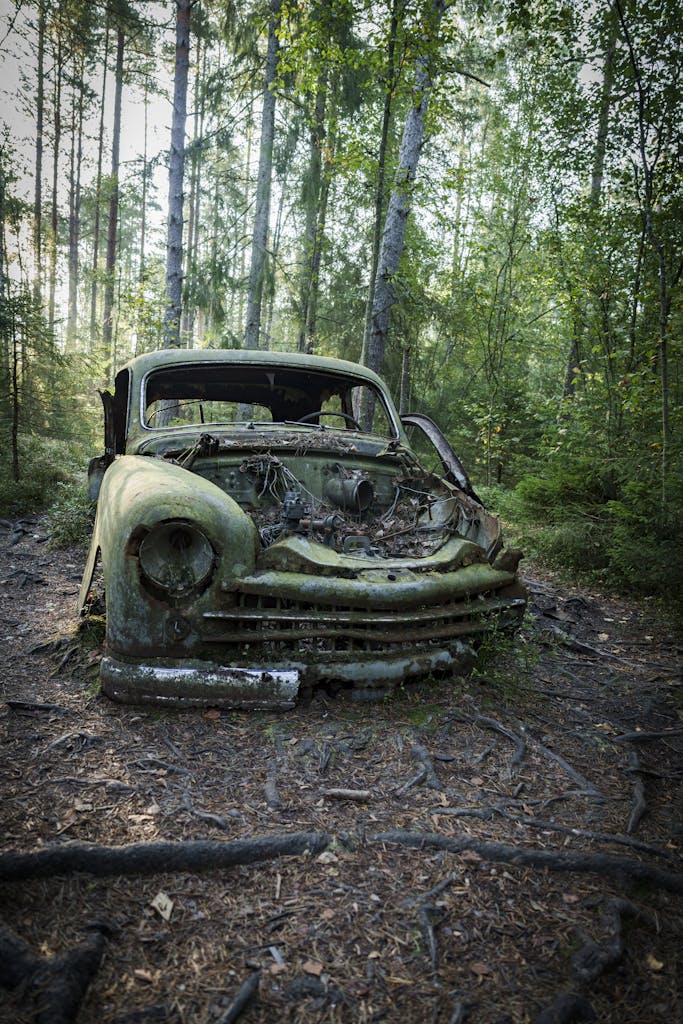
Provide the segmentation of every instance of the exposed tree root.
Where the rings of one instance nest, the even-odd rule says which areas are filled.
[[[116,875],[140,875],[179,871],[200,872],[225,868],[239,864],[247,864],[283,856],[320,852],[329,844],[331,837],[325,833],[313,832],[294,833],[264,836],[227,842],[201,840],[197,841],[145,843],[122,846],[74,845],[50,848],[30,853],[0,853],[0,881],[16,881],[64,874],[85,873],[101,877]]]
[[[258,992],[261,971],[257,970],[251,974],[239,989],[235,997],[225,1013],[220,1018],[218,1024],[234,1024],[255,999]]]
[[[419,849],[434,848],[458,854],[466,850],[473,850],[487,860],[527,867],[545,868],[550,870],[589,873],[642,881],[673,892],[683,893],[683,874],[668,872],[647,863],[615,855],[560,851],[540,850],[478,840],[468,835],[458,836],[447,836],[438,834],[398,830],[375,834],[369,838],[373,842],[394,843]]]
[[[411,749],[414,757],[421,763],[425,770],[425,782],[428,787],[439,792],[443,792],[443,787],[436,774],[431,757],[426,748],[418,742],[413,742]]]
[[[558,995],[551,1005],[540,1013],[534,1020],[534,1024],[574,1024],[574,1022],[587,1022],[595,1020],[595,1014],[591,1005],[586,998],[579,994],[569,992]]]
[[[6,988],[15,988],[24,984],[26,996],[32,1000],[35,1006],[35,1024],[70,1024],[75,1020],[88,987],[98,970],[104,950],[105,938],[104,930],[98,925],[79,946],[63,954],[47,959],[35,956],[25,942],[4,929],[0,930],[0,984]]]
[[[581,936],[584,944],[572,957],[572,971],[577,980],[589,985],[603,973],[619,963],[623,955],[625,945],[622,930],[622,921],[624,917],[640,919],[650,923],[650,918],[626,899],[618,898],[611,898],[606,901],[602,919],[609,933],[607,940],[602,944],[597,943],[582,931]]]
[[[628,756],[629,768],[628,770],[635,775],[633,786],[633,791],[632,806],[627,825],[627,831],[630,835],[636,832],[641,820],[647,812],[647,803],[645,795],[645,788],[644,781],[641,774],[640,764],[638,756],[635,751],[631,751]]]
[[[478,714],[473,718],[474,724],[497,732],[509,739],[515,746],[515,752],[510,760],[509,769],[509,774],[512,775],[523,761],[525,755],[526,747],[525,741],[520,736],[513,732],[496,720],[487,716]]]

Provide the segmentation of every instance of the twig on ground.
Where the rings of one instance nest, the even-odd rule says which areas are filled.
[[[371,790],[358,790],[339,788],[322,789],[322,794],[327,797],[334,799],[346,800],[360,802],[366,802],[370,800],[372,795]]]

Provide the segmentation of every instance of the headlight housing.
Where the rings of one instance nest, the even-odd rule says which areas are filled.
[[[144,578],[155,587],[174,597],[182,597],[201,588],[207,584],[213,572],[215,558],[212,546],[202,531],[192,524],[181,520],[170,520],[153,527],[140,543],[138,555],[140,567]]]

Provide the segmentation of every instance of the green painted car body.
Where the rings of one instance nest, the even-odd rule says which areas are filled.
[[[316,686],[348,689],[357,699],[381,697],[403,680],[436,672],[463,673],[472,664],[474,640],[493,626],[513,627],[523,614],[527,596],[516,575],[519,552],[503,550],[499,523],[481,506],[457,457],[432,422],[421,416],[399,418],[384,384],[373,372],[349,362],[305,355],[243,350],[166,350],[138,357],[118,373],[114,394],[104,393],[105,453],[90,464],[90,488],[98,503],[95,527],[80,594],[81,611],[94,607],[101,585],[106,605],[106,641],[101,670],[103,692],[121,701],[286,709]],[[408,442],[404,423],[421,431],[442,462],[440,475],[424,469]]]

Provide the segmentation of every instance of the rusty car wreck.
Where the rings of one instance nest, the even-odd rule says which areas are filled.
[[[524,613],[526,594],[516,575],[519,552],[503,549],[499,522],[481,505],[457,457],[431,420],[419,415],[399,418],[384,383],[371,371],[349,362],[305,355],[246,350],[164,351],[138,356],[117,374],[113,395],[104,391],[105,451],[89,468],[90,492],[98,501],[94,532],[80,594],[81,611],[87,612],[101,579],[106,606],[106,642],[101,674],[103,692],[120,701],[253,708],[287,708],[318,685],[368,699],[384,695],[405,679],[437,672],[463,673],[471,666],[475,639],[493,626],[513,627]],[[406,428],[420,432],[442,465],[438,474],[425,469],[409,444]]]

